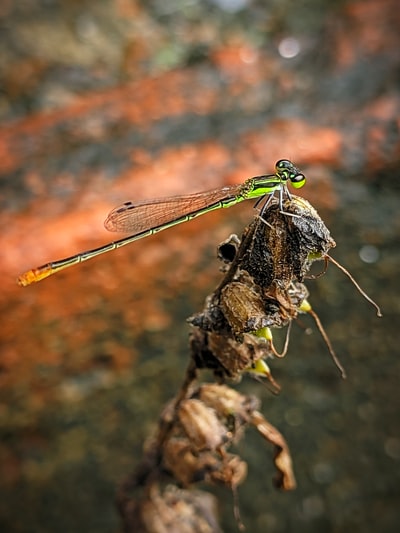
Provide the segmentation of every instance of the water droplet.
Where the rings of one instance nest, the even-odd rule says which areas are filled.
[[[295,57],[299,54],[300,50],[300,45],[299,41],[295,38],[291,37],[283,38],[279,44],[278,49],[279,53],[282,57],[290,59]]]
[[[380,255],[379,251],[375,246],[371,245],[363,245],[359,251],[359,256],[363,262],[368,263],[374,263],[378,261]]]

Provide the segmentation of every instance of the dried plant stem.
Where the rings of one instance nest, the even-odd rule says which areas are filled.
[[[331,257],[327,253],[326,258],[332,263],[348,277],[363,297],[375,307],[377,314],[378,318],[383,316],[380,308],[376,302],[369,297],[356,281],[349,271],[338,262]]]

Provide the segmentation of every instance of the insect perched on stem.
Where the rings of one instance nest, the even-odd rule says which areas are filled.
[[[261,214],[268,204],[273,195],[278,191],[280,206],[285,195],[290,196],[287,187],[288,180],[296,190],[305,184],[305,177],[289,160],[281,159],[275,164],[275,173],[270,175],[262,175],[247,179],[243,184],[228,186],[208,191],[179,196],[148,200],[136,203],[126,202],[110,212],[104,223],[107,230],[111,231],[131,233],[129,236],[94,249],[82,252],[67,258],[48,263],[23,273],[18,279],[18,285],[25,286],[37,282],[53,274],[76,264],[86,261],[99,255],[116,249],[159,232],[175,225],[185,222],[219,208],[228,208],[245,200],[259,198],[257,204],[265,199],[265,203],[261,210]]]

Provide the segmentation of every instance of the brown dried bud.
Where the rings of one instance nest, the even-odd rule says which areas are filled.
[[[223,485],[233,489],[243,482],[247,475],[247,464],[236,455],[230,454],[226,454],[219,468],[210,472],[208,477],[211,482]]]
[[[198,395],[202,402],[215,410],[220,419],[232,426],[232,419],[235,420],[235,427],[245,422],[249,421],[251,412],[259,408],[260,401],[255,396],[246,396],[227,386],[209,383],[203,385],[199,388]]]
[[[220,304],[224,314],[236,337],[240,338],[245,332],[250,332],[258,330],[272,324],[266,313],[261,295],[248,285],[241,282],[231,282],[222,289],[220,299]]]
[[[218,524],[217,501],[215,497],[203,491],[193,491],[181,490],[171,486],[166,487],[161,494],[157,485],[150,492],[147,499],[142,501],[140,509],[140,522],[137,522],[134,528],[128,530],[143,533],[170,533],[174,532],[185,533],[223,533]]]
[[[258,219],[253,223],[256,225],[253,238],[241,263],[241,268],[247,271],[253,278],[256,284],[267,289],[274,283],[283,288],[288,288],[292,281],[302,281],[313,261],[323,258],[336,243],[332,238],[329,231],[315,209],[302,197],[293,196],[283,202],[283,213],[278,204],[272,205],[263,215],[263,219]]]
[[[245,370],[253,366],[256,361],[262,358],[268,357],[272,353],[269,344],[264,340],[247,333],[243,334],[243,341],[239,342],[230,337],[225,336],[212,333],[207,333],[207,348],[220,364],[223,371],[223,375],[231,379],[236,380],[240,379]]]
[[[173,477],[177,481],[183,486],[188,486],[194,483],[203,481],[208,476],[209,472],[220,468],[220,457],[216,457],[214,453],[209,451],[193,453],[193,448],[191,448],[191,443],[188,438],[170,438],[163,447],[163,466]]]
[[[208,407],[198,399],[189,399],[181,402],[178,411],[178,416],[179,420],[192,448],[198,451],[205,450],[216,450],[222,446],[227,437],[227,431],[225,427],[219,420],[214,410]]]

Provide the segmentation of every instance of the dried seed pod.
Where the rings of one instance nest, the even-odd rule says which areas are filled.
[[[218,524],[217,501],[215,497],[203,491],[193,490],[189,491],[178,489],[173,486],[167,486],[161,494],[158,486],[153,486],[146,499],[141,502],[140,508],[136,510],[137,520],[128,525],[124,531],[132,533],[166,533],[171,532],[190,533],[194,532],[201,533],[223,533]]]
[[[231,234],[228,239],[222,242],[218,247],[218,258],[223,262],[228,264],[232,262],[235,257],[240,244],[240,240],[236,234]]]
[[[219,303],[219,300],[214,293],[206,298],[204,310],[200,313],[195,314],[187,319],[187,322],[196,327],[200,328],[204,331],[215,331],[221,333],[229,333],[230,327],[228,322]]]
[[[263,219],[259,218],[253,223],[256,225],[252,241],[248,247],[241,262],[240,267],[248,272],[253,278],[256,284],[264,288],[268,288],[274,283],[284,288],[288,288],[292,281],[302,281],[313,261],[323,258],[336,244],[316,210],[303,198],[293,196],[283,202],[283,213],[278,204],[272,205],[263,214]]]
[[[194,483],[200,482],[205,480],[210,471],[218,470],[220,467],[221,456],[217,457],[214,452],[204,451],[199,453],[194,451],[188,438],[173,437],[166,442],[163,448],[163,468],[181,485],[187,487]]]
[[[220,466],[220,468],[210,471],[207,477],[208,480],[213,483],[226,486],[232,489],[234,489],[243,482],[247,475],[247,464],[236,455],[226,453]]]
[[[258,338],[253,335],[247,333],[243,334],[243,341],[239,342],[232,338],[214,333],[207,333],[207,346],[208,350],[218,362],[223,372],[223,376],[235,380],[240,379],[243,372],[248,368],[253,366],[255,362],[272,354],[270,345],[263,340]]]
[[[227,429],[219,420],[214,410],[207,406],[198,399],[188,399],[181,402],[178,409],[178,418],[183,430],[189,441],[191,448],[197,451],[206,450],[215,450],[219,449],[227,438]]]
[[[220,304],[224,314],[236,338],[241,338],[243,333],[255,331],[271,325],[271,319],[266,315],[262,297],[256,290],[247,284],[236,281],[228,284],[222,289],[220,297]]]
[[[259,408],[260,400],[253,396],[246,396],[227,386],[210,383],[201,386],[198,391],[197,395],[201,401],[209,407],[213,408],[220,419],[224,421],[225,425],[233,418],[236,419],[235,426],[244,422],[249,421],[250,413]]]

